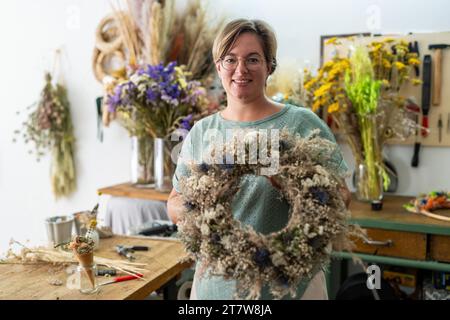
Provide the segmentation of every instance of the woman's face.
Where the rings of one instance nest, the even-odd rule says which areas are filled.
[[[245,103],[251,102],[262,97],[264,94],[266,80],[269,74],[267,63],[265,59],[261,41],[258,36],[252,33],[244,33],[237,38],[234,45],[228,53],[220,60],[215,64],[228,98],[239,100]]]

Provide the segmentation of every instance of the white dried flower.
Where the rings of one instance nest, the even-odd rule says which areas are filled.
[[[208,225],[206,224],[202,224],[201,228],[200,229],[200,230],[202,234],[203,235],[208,236],[210,234],[210,230]]]
[[[210,208],[211,209],[207,209],[204,213],[205,219],[209,221],[210,220],[212,220],[216,218],[217,213],[214,209]]]
[[[318,233],[319,235],[323,235],[324,227],[323,226],[319,226]]]
[[[275,252],[271,257],[272,263],[276,266],[280,266],[287,265],[287,262],[284,257],[282,253],[280,252]]]
[[[232,241],[231,240],[231,236],[227,235],[226,235],[222,237],[221,242],[225,249],[229,250],[232,249],[233,245]]]
[[[308,223],[304,225],[303,232],[306,236],[307,235],[309,234],[310,226]]]
[[[211,177],[207,175],[203,175],[198,181],[198,187],[202,189],[208,189],[212,186],[213,182],[212,178]]]

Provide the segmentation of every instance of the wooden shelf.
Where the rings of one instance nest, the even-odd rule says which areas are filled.
[[[120,184],[108,187],[102,188],[97,191],[99,195],[106,194],[115,196],[144,199],[150,200],[167,201],[169,196],[169,192],[165,193],[157,191],[151,188],[137,187],[129,182]]]

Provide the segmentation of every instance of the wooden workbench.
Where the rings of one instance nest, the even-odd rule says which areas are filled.
[[[115,237],[100,240],[100,249],[94,252],[96,256],[113,259],[126,259],[119,256],[115,250],[115,245],[143,245],[151,247],[149,251],[138,251],[133,254],[137,257],[135,262],[146,263],[145,267],[148,271],[144,273],[144,278],[101,286],[99,292],[89,295],[81,293],[77,290],[67,288],[66,283],[69,276],[63,268],[56,268],[48,264],[30,265],[12,264],[0,264],[0,299],[27,300],[33,299],[46,300],[110,300],[143,299],[167,283],[191,265],[179,261],[186,256],[182,244],[174,239],[152,239],[148,237],[135,237],[113,236]],[[50,284],[50,280],[58,279],[63,282],[63,286],[55,286]],[[109,279],[102,277],[97,277],[98,284]],[[56,273],[52,272],[59,269]]]
[[[359,257],[366,261],[441,271],[450,271],[450,222],[438,220],[419,214],[409,212],[402,206],[410,201],[413,197],[397,196],[384,196],[382,211],[371,211],[370,204],[356,201],[352,201],[350,208],[352,215],[351,223],[356,223],[368,231],[369,238],[381,242],[392,241],[391,245],[369,245],[358,241],[355,251]],[[351,254],[344,252],[335,252],[333,256],[343,258],[351,258]],[[439,210],[440,214],[450,216],[450,210]]]
[[[167,201],[168,197],[169,197],[169,193],[165,193],[157,191],[151,188],[145,188],[137,187],[130,183],[124,183],[102,188],[97,191],[99,195],[105,194],[114,196],[134,198],[152,200]]]

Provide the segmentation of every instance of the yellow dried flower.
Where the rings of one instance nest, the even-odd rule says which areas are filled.
[[[408,60],[408,64],[415,66],[420,65],[420,63],[421,63],[419,59],[415,58],[411,58]]]
[[[333,37],[329,39],[324,43],[327,45],[333,44],[334,45],[338,45],[341,43],[339,42],[337,37]]]
[[[419,78],[415,78],[411,80],[411,83],[416,86],[416,85],[420,85],[422,84],[422,80],[418,79]]]
[[[387,69],[390,69],[392,66],[391,62],[389,60],[385,59],[383,59],[382,64],[383,62],[383,67]]]
[[[397,62],[394,62],[394,66],[399,70],[404,70],[402,69],[406,68],[406,65],[403,63],[399,61],[395,61]]]
[[[336,102],[332,104],[328,107],[328,113],[331,113],[339,111],[339,103]]]
[[[331,83],[325,83],[314,92],[314,96],[316,97],[320,97],[327,93],[330,89],[332,85]]]

